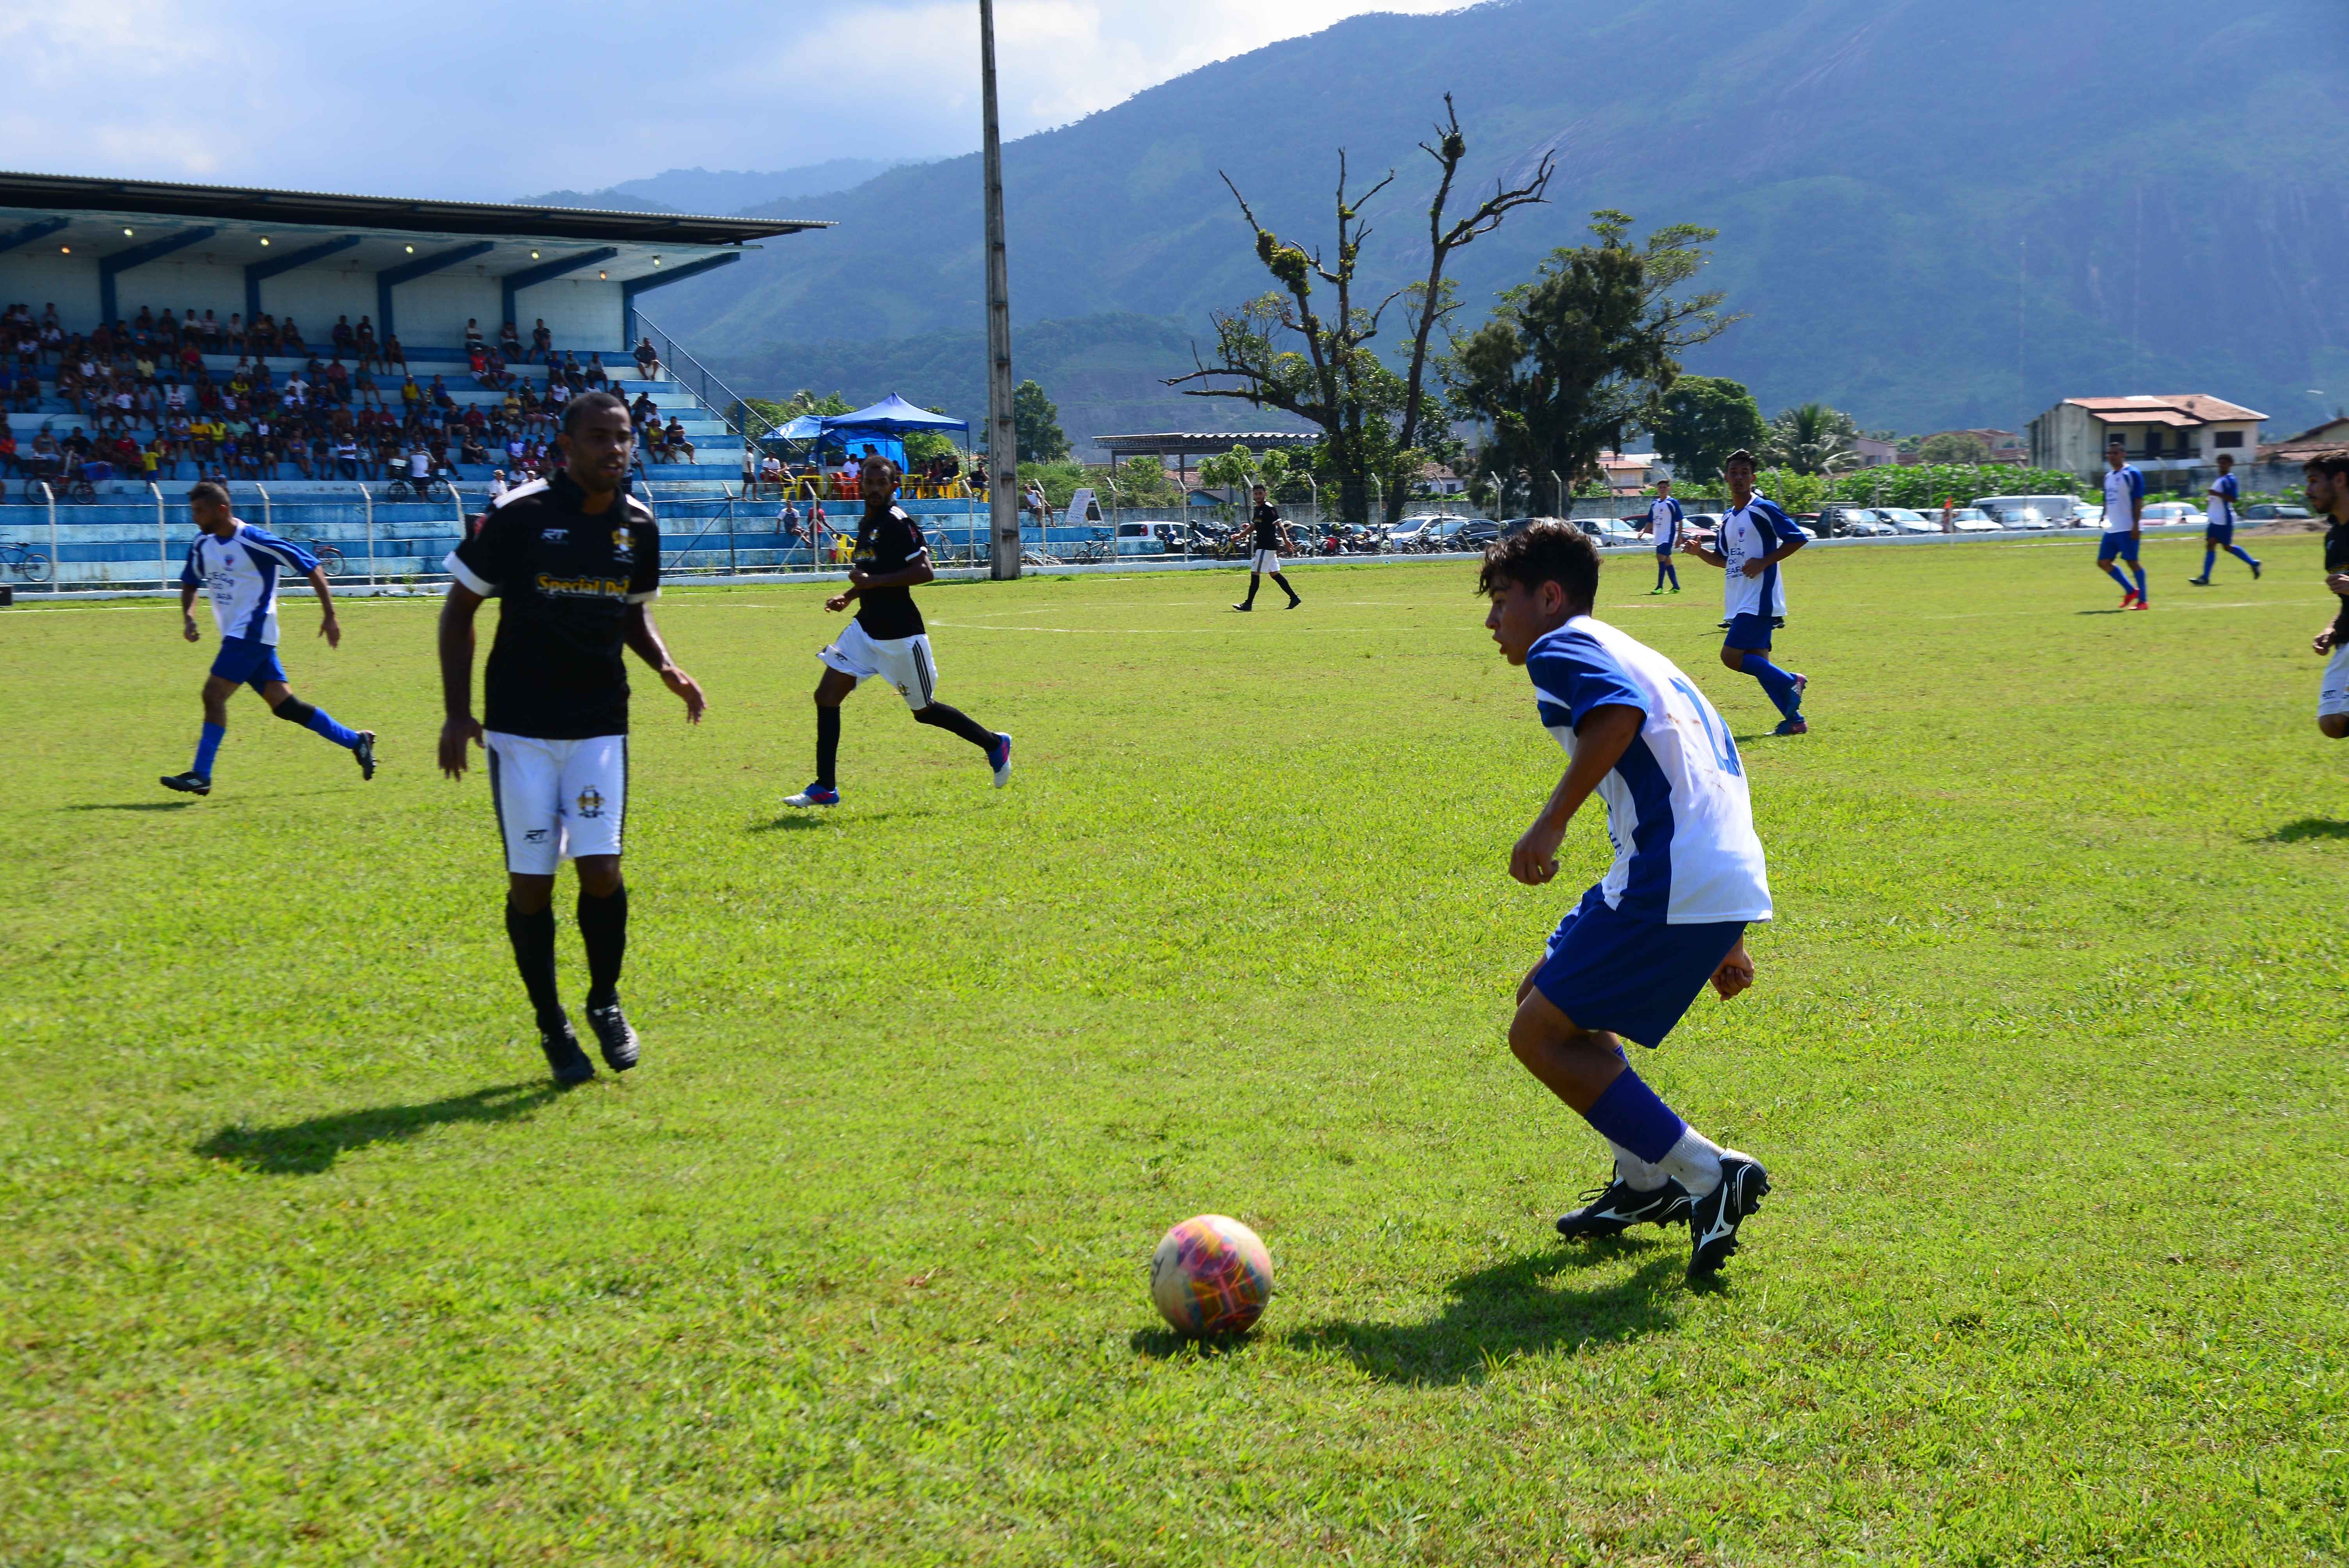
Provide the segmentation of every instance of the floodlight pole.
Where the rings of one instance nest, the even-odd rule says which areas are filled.
[[[988,314],[990,548],[990,577],[996,580],[1016,580],[1020,574],[1020,542],[1008,291],[1008,273],[993,22],[993,0],[979,0],[983,116],[983,151]]]

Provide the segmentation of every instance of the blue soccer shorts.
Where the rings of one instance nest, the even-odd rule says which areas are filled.
[[[2233,540],[2234,524],[2212,524],[2206,527],[2206,544],[2215,548],[2227,548],[2231,546]]]
[[[1775,618],[1765,614],[1742,614],[1733,617],[1724,635],[1723,646],[1728,648],[1765,651],[1771,649]]]
[[[2100,565],[2107,564],[2116,558],[2125,559],[2134,564],[2138,561],[2138,535],[2127,532],[2107,532],[2102,536],[2097,561]]]
[[[1659,1046],[1700,995],[1743,935],[1745,921],[1677,925],[1629,916],[1609,906],[1597,886],[1561,922],[1549,941],[1547,955],[1533,977],[1535,987],[1581,1029],[1609,1031],[1650,1047]]]
[[[234,683],[248,685],[258,694],[271,683],[285,683],[288,679],[274,645],[241,637],[222,637],[210,673]]]

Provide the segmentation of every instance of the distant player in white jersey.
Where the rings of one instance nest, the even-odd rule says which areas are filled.
[[[1807,542],[1781,508],[1755,491],[1756,464],[1752,453],[1740,449],[1726,459],[1723,472],[1733,502],[1710,549],[1693,537],[1684,548],[1699,558],[1724,571],[1725,634],[1719,659],[1725,667],[1754,676],[1783,717],[1775,735],[1792,736],[1808,732],[1800,701],[1809,684],[1807,676],[1775,666],[1770,657],[1775,626],[1782,623],[1787,607],[1779,564]]]
[[[2248,565],[2257,581],[2261,572],[2261,562],[2232,542],[2240,493],[2240,482],[2233,474],[2233,458],[2222,452],[2216,459],[2220,472],[2208,492],[2205,563],[2200,576],[2189,581],[2195,585],[2209,585],[2218,553],[2222,549]]]
[[[1527,670],[1541,722],[1569,756],[1568,769],[1510,855],[1509,875],[1528,886],[1546,886],[1557,873],[1557,851],[1573,815],[1594,792],[1605,801],[1615,861],[1561,923],[1519,987],[1508,1043],[1531,1073],[1603,1136],[1616,1152],[1613,1181],[1557,1224],[1566,1237],[1616,1235],[1631,1223],[1690,1223],[1692,1281],[1710,1276],[1737,1247],[1739,1227],[1770,1189],[1764,1170],[1753,1157],[1717,1145],[1689,1127],[1630,1067],[1622,1040],[1657,1047],[1710,983],[1725,998],[1748,987],[1754,973],[1742,939],[1748,923],[1772,917],[1764,852],[1754,830],[1745,776],[1726,724],[1685,675],[1662,655],[1591,615],[1600,565],[1594,543],[1572,526],[1545,521],[1488,547],[1478,583],[1489,604],[1485,624],[1509,663]]]
[[[234,518],[225,486],[207,480],[191,487],[188,502],[200,533],[190,548],[181,574],[182,634],[189,643],[202,640],[191,609],[199,587],[205,593],[214,616],[221,645],[201,694],[204,720],[191,769],[159,780],[167,789],[201,796],[210,794],[216,755],[226,735],[227,700],[241,684],[250,686],[280,718],[297,724],[353,753],[364,780],[375,774],[374,731],[353,731],[292,694],[278,652],[278,579],[288,571],[304,576],[321,603],[320,635],[338,648],[341,631],[326,573],[307,549]]]
[[[2121,611],[2147,609],[2146,574],[2139,560],[2144,480],[2140,471],[2127,464],[2125,442],[2116,435],[2108,441],[2106,454],[2109,470],[2104,480],[2104,522],[2096,564],[2124,588]],[[2126,559],[2134,575],[2134,584],[2116,562]]]
[[[1684,514],[1679,502],[1671,495],[1671,480],[1662,480],[1656,484],[1657,497],[1649,509],[1650,528],[1656,557],[1657,579],[1651,595],[1664,593],[1669,577],[1671,593],[1680,593],[1681,586],[1671,557],[1679,544]]]

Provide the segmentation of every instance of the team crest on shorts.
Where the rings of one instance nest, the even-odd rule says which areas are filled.
[[[593,820],[603,815],[604,799],[591,784],[580,792],[576,802],[579,813],[583,819]]]

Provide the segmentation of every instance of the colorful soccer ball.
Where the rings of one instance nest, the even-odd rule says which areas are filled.
[[[1158,1244],[1152,1262],[1151,1284],[1154,1303],[1170,1325],[1185,1335],[1207,1336],[1244,1333],[1257,1321],[1273,1290],[1272,1264],[1263,1242],[1249,1227],[1226,1216],[1207,1213],[1184,1221],[1169,1230]]]

